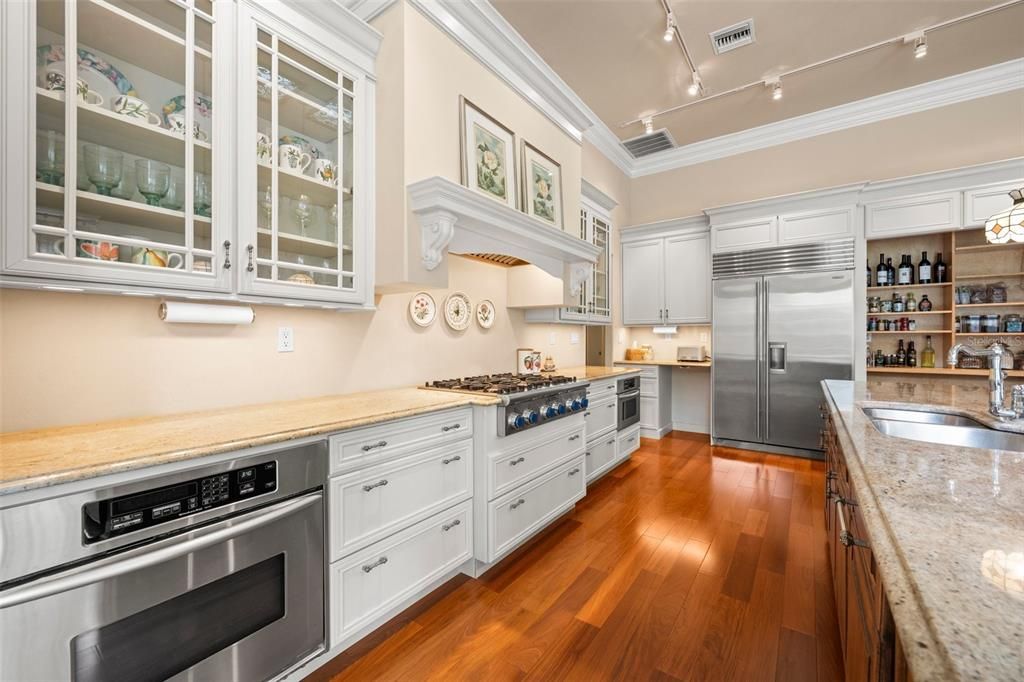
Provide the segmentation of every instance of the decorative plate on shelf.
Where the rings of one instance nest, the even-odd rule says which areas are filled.
[[[409,313],[412,320],[415,324],[421,327],[427,327],[431,325],[436,318],[437,312],[436,304],[433,298],[426,292],[421,291],[415,294],[410,301],[409,306]]]
[[[471,320],[472,312],[472,307],[469,299],[464,293],[458,292],[454,292],[445,299],[444,308],[445,320],[449,327],[457,331],[463,331],[468,328]]]
[[[207,140],[211,139],[212,131],[211,121],[212,103],[210,99],[200,94],[195,94],[195,110],[194,119],[199,128],[206,136]],[[167,101],[162,108],[162,122],[165,127],[170,128],[168,116],[184,111],[185,95],[178,95]]]
[[[298,135],[284,135],[279,138],[279,145],[290,144],[299,146],[304,153],[308,153],[313,160],[321,158],[322,154],[318,147],[317,147],[306,138]]]
[[[338,118],[338,108],[337,104],[332,102],[310,114],[312,119],[322,125],[333,127],[337,126]],[[352,112],[348,110],[344,110],[344,132],[350,132],[352,124]]]
[[[107,104],[112,104],[121,94],[139,96],[134,86],[119,69],[87,50],[78,48],[78,74],[89,85],[90,89],[99,93]],[[51,65],[62,66],[65,60],[65,51],[62,45],[48,45],[37,47],[37,65],[39,84],[45,86],[46,71]]]
[[[485,299],[478,303],[476,309],[476,318],[480,327],[484,329],[489,329],[493,326],[495,319],[495,311],[493,303],[489,300]]]

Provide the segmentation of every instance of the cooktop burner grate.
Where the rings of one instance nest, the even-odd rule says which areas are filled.
[[[525,392],[565,384],[574,383],[578,380],[574,377],[559,375],[518,375],[510,373],[486,375],[426,382],[425,386],[429,388],[490,393],[501,395]]]

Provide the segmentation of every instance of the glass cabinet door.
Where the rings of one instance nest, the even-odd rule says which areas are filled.
[[[214,63],[216,58],[214,0],[37,0],[34,33],[34,121],[35,153],[34,215],[26,245],[27,269],[39,273],[96,281],[223,291],[230,289],[230,224],[227,220],[215,221],[223,201],[214,193],[215,119]]]
[[[592,286],[589,297],[590,313],[597,321],[610,320],[611,314],[609,298],[609,265],[610,247],[609,240],[610,226],[608,222],[595,214],[591,214],[591,242],[601,249],[593,271]]]
[[[364,293],[357,272],[359,265],[354,195],[359,190],[355,182],[356,79],[321,56],[311,54],[312,41],[252,17],[242,23],[243,49],[249,51],[242,92],[251,94],[251,105],[242,108],[249,120],[240,128],[239,163],[249,169],[240,179],[240,232],[245,235],[246,265],[241,284],[244,291],[274,296],[340,302],[361,302]]]

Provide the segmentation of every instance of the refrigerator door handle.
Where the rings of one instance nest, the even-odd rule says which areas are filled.
[[[761,324],[759,336],[759,352],[760,356],[759,373],[759,379],[762,402],[760,410],[760,417],[761,421],[760,432],[762,442],[768,442],[770,438],[769,432],[770,394],[768,361],[766,357],[769,351],[767,347],[769,306],[769,282],[766,277],[763,281],[760,301],[761,319]]]
[[[756,384],[757,398],[756,428],[758,440],[763,442],[766,436],[764,425],[764,416],[766,412],[766,386],[763,380],[763,340],[765,336],[765,305],[766,297],[765,290],[766,284],[762,277],[755,285],[756,301],[755,334]]]
[[[787,344],[783,342],[768,342],[769,367],[768,371],[772,374],[786,374],[786,362]]]

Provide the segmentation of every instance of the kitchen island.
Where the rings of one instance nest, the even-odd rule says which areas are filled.
[[[827,408],[830,500],[826,505],[830,534],[840,627],[846,641],[847,667],[867,665],[870,680],[879,669],[884,680],[887,655],[897,679],[930,680],[1024,680],[1024,453],[926,443],[882,435],[863,412],[864,406],[938,410],[959,414],[1001,429],[1024,433],[1024,423],[1000,423],[987,413],[988,393],[983,385],[971,384],[873,380],[867,382],[823,381]],[[854,626],[856,611],[843,609],[858,596],[873,611],[864,615],[869,640],[876,635],[878,642],[857,642],[862,634]],[[874,619],[870,585],[880,585],[881,618]],[[895,647],[887,647],[886,615],[894,629]],[[868,664],[857,660],[856,651],[867,651]],[[847,542],[835,540],[848,528]]]

